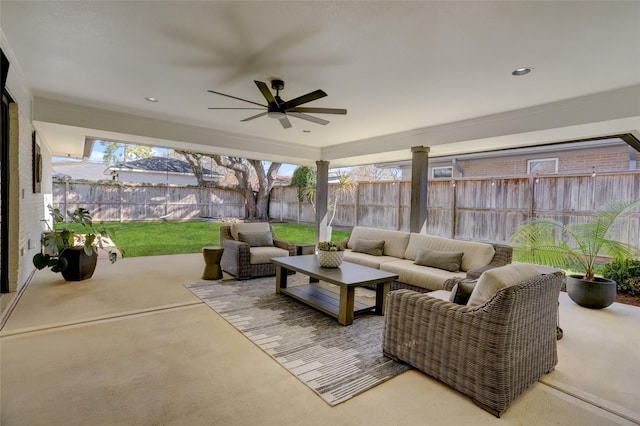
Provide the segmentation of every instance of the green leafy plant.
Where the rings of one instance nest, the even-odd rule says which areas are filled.
[[[80,207],[72,212],[67,212],[69,220],[65,220],[65,216],[62,211],[49,205],[49,209],[55,226],[42,234],[41,243],[46,252],[34,254],[33,263],[37,269],[50,267],[53,272],[60,272],[66,269],[68,265],[67,259],[61,256],[65,250],[76,247],[82,247],[85,253],[90,256],[98,248],[104,248],[103,238],[111,238],[115,233],[102,222],[94,223],[91,215],[87,209]],[[109,250],[109,260],[114,264],[117,259],[117,253]]]
[[[566,225],[558,221],[548,218],[534,218],[517,227],[512,236],[511,241],[514,248],[514,260],[566,269],[576,268],[584,273],[584,280],[594,280],[594,264],[599,255],[605,254],[615,259],[627,259],[632,257],[637,250],[634,246],[608,238],[610,231],[621,216],[630,212],[640,204],[640,200],[622,202],[613,202],[597,211],[596,215],[585,223],[574,223]]]
[[[323,241],[318,243],[318,250],[323,251],[342,251],[345,249],[342,245],[331,242]]]
[[[297,194],[299,202],[307,201],[313,203],[315,200],[315,193],[317,181],[317,177],[316,170],[307,166],[301,166],[295,169],[291,179],[290,186],[293,186],[297,188]]]
[[[604,265],[602,272],[604,276],[617,282],[617,291],[634,295],[640,294],[640,260],[634,259],[626,259],[622,260],[614,260]]]

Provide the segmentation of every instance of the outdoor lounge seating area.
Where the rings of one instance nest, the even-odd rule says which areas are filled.
[[[49,270],[36,273],[2,330],[2,425],[88,424],[97,425],[130,424],[203,425],[207,424],[266,425],[300,424],[453,425],[467,424],[482,425],[599,425],[632,424],[640,421],[634,390],[640,380],[640,369],[635,362],[623,363],[620,352],[630,359],[640,358],[640,340],[636,326],[640,318],[640,308],[616,303],[600,312],[581,308],[560,293],[560,314],[566,337],[558,342],[558,363],[554,371],[532,385],[514,401],[500,419],[478,408],[467,396],[417,370],[408,371],[336,407],[331,407],[187,290],[184,285],[201,281],[202,255],[198,254],[120,259],[117,267],[99,267],[91,281],[67,283]]]
[[[400,275],[391,289],[406,288],[423,292],[443,289],[446,281],[453,278],[462,278],[477,279],[483,271],[511,263],[513,249],[509,245],[495,243],[491,244],[487,243],[458,240],[410,232],[355,226],[352,231],[348,240],[341,243],[346,247],[345,260]]]
[[[640,307],[615,302],[601,309],[585,309],[562,285],[582,265],[586,285],[625,268],[610,264],[640,255],[627,249],[640,241],[640,214],[636,210],[619,228],[601,207],[640,200],[640,40],[637,29],[640,1],[275,1],[0,1],[0,425],[5,426],[271,425],[480,426],[499,425],[640,426]],[[101,220],[120,229],[118,256],[98,255],[96,270],[81,281],[66,281],[60,275],[69,265],[65,251],[86,255],[99,240],[91,230]],[[105,166],[95,180],[63,174],[57,167],[84,167],[97,160]],[[521,235],[528,234],[568,262],[521,257],[542,252]],[[636,290],[621,273],[607,293],[635,297]],[[536,219],[566,225],[541,234],[527,232]],[[60,221],[77,208],[83,212],[75,229],[62,230]],[[594,228],[596,245],[568,238]],[[71,234],[86,233],[84,250],[73,246]],[[157,167],[137,168],[133,162],[149,156]],[[585,263],[571,253],[573,247],[583,248]]]

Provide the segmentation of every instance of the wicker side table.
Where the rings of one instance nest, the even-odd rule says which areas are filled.
[[[220,261],[224,250],[225,249],[219,246],[208,246],[202,248],[202,251],[205,263],[205,268],[201,279],[210,280],[214,280],[221,279],[223,276],[220,264]]]

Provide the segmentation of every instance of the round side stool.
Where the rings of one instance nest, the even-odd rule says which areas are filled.
[[[225,249],[219,246],[210,246],[206,247],[202,247],[202,251],[205,263],[205,268],[201,279],[210,280],[214,280],[221,279],[223,276],[220,264],[220,261],[224,250]]]

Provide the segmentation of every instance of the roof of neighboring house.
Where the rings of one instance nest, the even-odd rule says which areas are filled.
[[[110,174],[114,171],[120,171],[125,170],[142,172],[147,171],[176,173],[193,174],[192,170],[188,162],[179,159],[162,157],[149,157],[125,162],[116,165],[110,166],[105,170],[105,174]],[[222,176],[217,171],[204,168],[202,172],[206,175]]]

